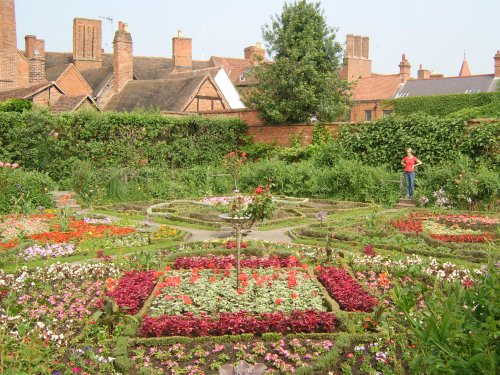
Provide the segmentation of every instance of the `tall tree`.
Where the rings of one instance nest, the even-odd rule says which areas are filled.
[[[262,30],[268,54],[274,58],[274,62],[261,64],[252,69],[257,82],[244,96],[245,104],[259,111],[262,118],[270,123],[283,123],[304,122],[315,116],[322,121],[333,121],[347,114],[351,105],[347,91],[349,87],[348,83],[339,77],[343,49],[340,43],[335,41],[335,30],[328,26],[319,3],[309,3],[305,0],[299,0],[292,4],[285,3],[282,14],[274,16],[270,25],[265,25]]]

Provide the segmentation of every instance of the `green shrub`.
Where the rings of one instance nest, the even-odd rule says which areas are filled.
[[[18,169],[0,168],[0,213],[23,212],[29,212],[40,206],[48,208],[53,206],[52,200],[48,193],[55,185],[53,181],[45,174],[33,171],[26,171],[22,169]]]
[[[246,125],[238,119],[228,118],[205,118],[198,116],[174,117],[165,117],[159,113],[149,112],[118,113],[74,112],[60,115],[41,110],[20,113],[10,112],[0,112],[0,157],[18,161],[27,168],[47,171],[52,178],[60,179],[69,177],[75,159],[85,161],[98,169],[114,167],[119,168],[138,168],[146,164],[176,167],[186,167],[211,164],[220,160],[222,156],[235,148],[240,137],[246,129]]]
[[[32,101],[24,99],[10,99],[3,102],[0,102],[0,112],[18,112],[20,113],[24,111],[28,111],[32,109],[33,105]]]
[[[500,92],[489,92],[485,93],[465,94],[442,95],[413,97],[390,99],[383,102],[384,107],[392,106],[395,114],[400,115],[411,115],[419,112],[435,116],[444,116],[463,109],[466,110],[472,108],[485,106],[495,101],[500,101]]]

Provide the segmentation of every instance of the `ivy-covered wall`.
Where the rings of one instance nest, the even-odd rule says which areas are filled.
[[[129,166],[134,167],[147,164],[183,167],[211,163],[234,149],[248,126],[238,119],[190,117],[166,117],[158,113],[116,113],[76,112],[59,115],[44,111],[26,111],[22,113],[14,112],[0,112],[0,160],[15,161],[25,168],[44,171],[56,180],[68,176],[72,165],[76,159],[90,162],[98,168]]]
[[[400,115],[408,115],[419,112],[435,116],[445,116],[464,109],[487,106],[494,102],[500,103],[500,92],[490,92],[488,93],[462,94],[413,97],[390,99],[383,101],[382,105],[387,108],[393,108],[394,113]]]

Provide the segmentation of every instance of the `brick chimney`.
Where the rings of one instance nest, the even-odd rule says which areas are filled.
[[[16,64],[18,51],[17,50],[16,26],[15,13],[15,4],[14,0],[0,0],[0,91],[12,89],[17,87],[19,78],[18,71]]]
[[[369,58],[369,37],[367,36],[348,34],[346,37],[346,47],[342,70],[340,74],[341,78],[346,79],[351,82],[364,77],[370,77],[372,73],[371,70],[371,61]]]
[[[418,72],[418,79],[426,79],[430,78],[431,74],[431,71],[426,69],[423,69],[422,64],[420,64]]]
[[[45,42],[41,39],[37,39],[35,35],[26,35],[25,38],[25,56],[28,60],[29,64],[29,86],[42,82],[46,82],[45,73]]]
[[[172,38],[172,56],[175,69],[176,68],[181,68],[191,70],[192,68],[192,39],[183,37],[182,31],[178,30],[178,36]]]
[[[264,61],[265,57],[265,50],[258,41],[255,46],[250,46],[245,48],[244,51],[244,59],[251,60],[253,64],[257,65],[257,64]]]
[[[114,77],[113,88],[115,93],[119,93],[127,82],[133,79],[133,43],[131,35],[128,31],[128,25],[120,21],[118,24],[118,29],[115,33],[113,42],[114,50],[113,56],[114,58]]]
[[[100,20],[79,18],[75,18],[73,24],[73,62],[78,70],[82,71],[90,69],[101,68],[103,63],[102,58],[102,24]]]
[[[494,76],[496,77],[500,77],[500,50],[497,50],[497,51],[494,57],[495,65],[495,71]]]
[[[411,66],[406,57],[404,53],[402,55],[402,60],[399,65],[400,71],[400,77],[401,83],[405,83],[410,77],[410,72]]]

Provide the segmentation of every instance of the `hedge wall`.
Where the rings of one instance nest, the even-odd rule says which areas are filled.
[[[427,165],[447,164],[456,159],[461,154],[469,157],[475,162],[484,162],[490,168],[500,168],[500,122],[485,122],[468,126],[462,119],[437,117],[419,113],[407,116],[389,116],[368,124],[342,127],[341,131],[340,146],[370,165],[387,165],[393,170],[401,170],[401,161],[407,147],[414,149],[416,155],[424,164],[421,168],[425,169]]]
[[[165,117],[158,113],[135,112],[131,113],[114,113],[78,112],[59,115],[43,111],[19,112],[0,112],[0,160],[16,161],[26,168],[47,171],[52,178],[58,179],[68,176],[71,166],[76,159],[90,162],[97,167],[105,167],[138,166],[146,164],[185,167],[213,162],[235,148],[240,137],[246,130],[246,125],[238,119],[227,118],[177,117]]]
[[[395,114],[404,115],[408,115],[419,112],[436,116],[445,116],[451,113],[464,109],[469,108],[486,106],[496,101],[500,101],[500,92],[491,92],[487,93],[463,94],[412,97],[384,100],[383,107],[392,107]]]

